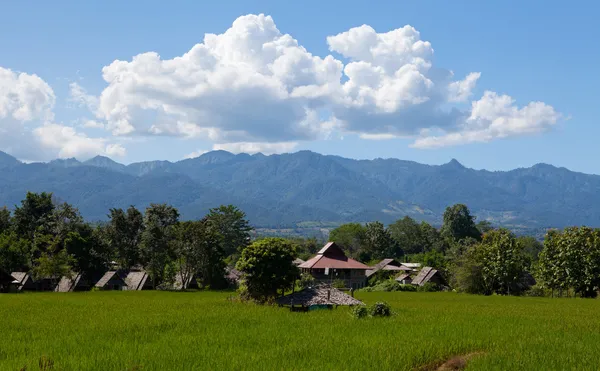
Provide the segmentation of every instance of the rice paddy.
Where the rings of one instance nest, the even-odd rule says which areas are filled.
[[[452,293],[414,293],[410,292],[372,293],[357,293],[357,297],[369,304],[383,299],[391,304],[396,314],[390,318],[353,319],[346,308],[298,313],[293,313],[284,308],[253,305],[227,300],[231,293],[205,292],[147,292],[32,293],[0,295],[0,370],[40,370],[40,364],[48,370],[346,370],[400,370],[433,369],[431,365],[440,364],[458,355],[468,355],[467,370],[551,370],[582,369],[597,370],[600,357],[600,300],[468,296]]]

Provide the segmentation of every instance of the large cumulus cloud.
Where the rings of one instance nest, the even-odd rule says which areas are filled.
[[[77,132],[74,128],[60,124],[54,122],[54,114],[53,110],[56,100],[53,89],[42,79],[36,75],[13,71],[9,69],[0,67],[0,149],[5,151],[23,160],[46,160],[58,157],[88,157],[99,154],[103,154],[117,156],[124,155],[125,149],[117,143],[112,143],[108,138],[96,138],[88,137],[85,133]]]

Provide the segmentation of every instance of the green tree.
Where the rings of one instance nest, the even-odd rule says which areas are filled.
[[[155,289],[159,283],[173,279],[167,275],[169,265],[174,261],[174,255],[172,250],[170,241],[172,240],[174,232],[174,226],[178,223],[179,213],[174,207],[164,204],[151,204],[146,210],[144,218],[144,224],[145,228],[141,236],[141,254],[144,265],[153,281],[153,286]]]
[[[110,209],[109,217],[109,221],[105,228],[105,236],[110,246],[114,249],[117,262],[123,269],[129,269],[140,263],[140,247],[141,237],[144,230],[144,218],[141,212],[132,205],[125,211],[122,209]]]
[[[73,267],[74,271],[87,275],[91,275],[98,273],[105,272],[109,266],[110,260],[110,252],[105,244],[102,243],[95,230],[90,225],[85,225],[77,232],[69,232],[64,241],[64,247],[68,254],[73,257]]]
[[[567,272],[564,265],[562,263],[563,255],[561,252],[561,233],[556,230],[551,230],[546,233],[543,245],[543,249],[539,255],[539,261],[537,265],[537,277],[542,286],[551,290],[553,296],[555,290],[561,290],[566,287],[567,279]]]
[[[526,256],[529,260],[531,265],[537,263],[539,259],[539,255],[543,249],[543,244],[534,237],[530,236],[520,236],[516,239],[523,247],[523,251]]]
[[[0,235],[0,269],[9,272],[25,270],[28,270],[29,261],[28,257],[30,253],[30,245],[29,241],[19,238],[15,232],[5,232]]]
[[[436,250],[435,251],[443,252],[447,250],[447,245],[438,230],[427,222],[423,221],[420,225],[422,240],[423,238],[424,252]]]
[[[74,261],[73,257],[69,254],[66,249],[61,246],[61,242],[58,236],[46,235],[38,235],[36,237],[36,242],[38,246],[44,246],[38,249],[42,252],[39,257],[35,259],[34,265],[32,271],[35,279],[44,278],[50,278],[54,284],[58,283],[61,277],[65,276],[71,278],[73,269]]]
[[[361,259],[367,260],[376,259],[393,258],[402,256],[402,251],[383,224],[379,222],[372,222],[366,224],[364,247],[361,253]]]
[[[222,237],[214,227],[205,220],[183,222],[178,225],[175,230],[174,247],[179,277],[183,283],[188,282],[195,275],[198,283],[206,287],[217,288],[221,288],[226,287],[224,255],[222,245]]]
[[[12,226],[12,219],[10,211],[5,207],[1,207],[3,208],[0,208],[0,234],[5,232],[9,230]]]
[[[465,204],[456,204],[446,209],[443,215],[443,224],[441,230],[442,237],[455,241],[470,237],[477,240],[481,240],[481,234],[475,225],[474,218]]]
[[[52,213],[55,207],[52,198],[52,194],[43,192],[39,194],[30,192],[28,192],[25,199],[21,201],[21,205],[15,208],[13,220],[18,235],[31,241],[34,239],[34,235],[38,228],[45,223]]]
[[[207,217],[208,222],[217,230],[222,237],[224,253],[228,256],[238,253],[246,247],[250,242],[250,233],[253,229],[246,218],[246,214],[235,206],[231,205],[221,205],[220,207],[211,209]]]
[[[423,231],[420,224],[410,217],[406,215],[405,217],[396,221],[388,227],[391,236],[402,249],[405,254],[415,254],[422,253],[428,250],[429,246],[426,246],[426,242],[422,233]]]
[[[236,265],[236,269],[242,273],[242,283],[240,286],[240,291],[243,297],[261,302],[267,301],[276,297],[278,292],[292,287],[299,276],[299,270],[293,264],[296,254],[296,252],[293,244],[282,238],[267,238],[254,242],[243,250],[241,256]]]
[[[366,228],[362,225],[358,223],[348,223],[339,226],[331,231],[328,240],[334,242],[349,254],[350,256],[357,257],[359,252],[364,246],[366,235]]]
[[[480,246],[482,253],[483,279],[487,287],[493,292],[501,294],[515,294],[523,290],[523,282],[527,261],[523,252],[523,248],[512,233],[506,229],[498,229],[486,233]]]
[[[482,235],[494,229],[494,228],[490,222],[486,220],[482,220],[476,224],[476,227],[481,235]]]

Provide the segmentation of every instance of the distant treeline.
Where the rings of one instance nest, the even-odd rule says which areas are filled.
[[[232,205],[213,208],[202,220],[180,221],[178,209],[166,204],[152,204],[143,212],[132,206],[127,209],[109,209],[107,223],[93,224],[85,221],[76,208],[69,204],[56,202],[51,193],[28,193],[12,213],[5,207],[0,210],[0,269],[7,272],[28,271],[34,276],[55,279],[77,273],[96,275],[110,269],[130,269],[141,266],[149,273],[155,287],[172,284],[178,273],[183,282],[193,275],[202,287],[220,288],[226,286],[225,275],[227,266],[233,267],[255,234],[244,212]],[[569,228],[563,231],[550,230],[542,243],[530,236],[516,236],[506,229],[496,228],[486,221],[476,222],[466,205],[456,204],[446,209],[441,228],[405,217],[387,226],[379,222],[344,224],[332,230],[328,238],[344,248],[348,255],[366,263],[374,264],[385,257],[421,263],[438,269],[444,276],[452,289],[463,292],[483,294],[578,295],[582,297],[595,297],[600,285],[600,230],[583,227]],[[325,241],[314,238],[288,238],[288,242],[297,257],[305,260],[317,252]]]

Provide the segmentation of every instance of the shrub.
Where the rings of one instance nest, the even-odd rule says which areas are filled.
[[[536,297],[542,297],[546,296],[546,292],[545,291],[542,287],[535,285],[525,292],[525,296]]]
[[[392,313],[391,308],[389,304],[385,302],[377,302],[371,306],[369,310],[369,314],[373,317],[387,317],[391,316]]]
[[[332,286],[333,287],[337,289],[341,289],[346,288],[345,282],[344,281],[340,279],[337,279],[333,281]]]
[[[415,292],[417,291],[417,286],[409,284],[399,284],[398,289],[398,291]]]
[[[353,317],[357,319],[363,318],[368,316],[368,311],[366,307],[361,305],[362,306],[355,306],[351,307],[350,312],[352,316]]]
[[[428,282],[421,286],[419,286],[417,287],[417,291],[422,292],[434,292],[441,291],[441,287],[437,284],[430,282]]]

